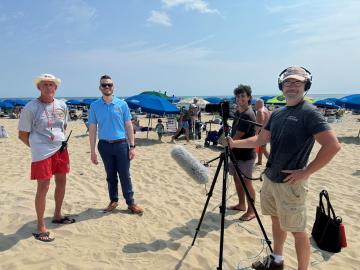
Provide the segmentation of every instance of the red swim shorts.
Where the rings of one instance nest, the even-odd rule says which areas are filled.
[[[69,157],[67,149],[65,148],[63,152],[58,151],[50,157],[44,160],[33,162],[32,161],[31,168],[31,179],[34,180],[50,180],[51,176],[55,174],[67,174],[70,170]]]

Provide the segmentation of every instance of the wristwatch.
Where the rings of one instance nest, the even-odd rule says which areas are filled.
[[[135,148],[137,146],[134,144],[130,144],[129,147],[131,148]]]

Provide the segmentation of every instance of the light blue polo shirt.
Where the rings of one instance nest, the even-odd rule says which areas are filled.
[[[94,124],[98,126],[98,135],[99,139],[106,140],[113,140],[126,138],[127,136],[125,125],[126,122],[131,120],[131,116],[129,108],[126,102],[114,96],[111,103],[106,103],[103,98],[97,100],[91,104],[89,113],[88,124]]]

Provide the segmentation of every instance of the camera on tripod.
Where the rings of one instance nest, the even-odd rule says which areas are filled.
[[[226,120],[229,118],[230,114],[230,105],[228,101],[223,101],[217,104],[206,104],[205,109],[206,112],[211,113],[216,113],[218,112],[221,117],[225,120]]]

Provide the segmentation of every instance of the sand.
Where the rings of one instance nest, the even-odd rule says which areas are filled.
[[[74,131],[69,142],[71,166],[63,208],[64,213],[77,219],[75,224],[61,226],[50,223],[54,208],[54,183],[53,179],[48,195],[45,215],[47,224],[52,236],[56,238],[54,242],[44,243],[35,240],[31,233],[36,231],[36,217],[34,207],[34,198],[36,190],[36,181],[29,181],[30,163],[30,150],[17,139],[17,128],[18,120],[0,119],[0,125],[4,125],[11,137],[0,139],[0,269],[199,269],[216,269],[219,260],[220,222],[219,205],[221,201],[222,173],[218,179],[197,239],[193,248],[191,245],[217,165],[217,161],[210,164],[210,182],[206,185],[199,185],[186,174],[171,158],[170,152],[174,144],[170,142],[170,136],[163,137],[163,142],[158,142],[156,132],[150,132],[147,140],[145,131],[136,134],[136,157],[131,164],[131,174],[137,203],[146,209],[143,216],[132,215],[128,212],[125,202],[121,198],[119,207],[112,213],[105,214],[101,211],[108,203],[107,187],[102,163],[96,166],[90,162],[89,144],[85,126],[82,121],[70,122],[68,128]],[[319,191],[327,188],[337,215],[341,216],[346,228],[348,247],[336,254],[325,252],[318,249],[312,240],[310,269],[359,269],[360,257],[360,217],[358,207],[358,201],[360,197],[360,153],[359,149],[360,139],[356,138],[360,125],[358,117],[347,113],[342,122],[331,124],[341,143],[342,149],[331,163],[311,177],[308,201],[308,216],[307,229],[310,233],[314,220]],[[245,269],[264,248],[263,236],[256,220],[248,222],[239,222],[240,212],[226,211],[223,269]],[[222,150],[216,147],[203,148],[205,133],[202,140],[187,142],[183,139],[176,142],[184,147],[200,160],[209,160],[218,156]],[[296,257],[293,238],[290,234],[285,244],[286,269],[296,269]],[[237,200],[233,179],[229,176],[227,188],[227,205],[234,205]],[[258,199],[256,205],[267,234],[272,239],[270,218],[261,215]],[[254,176],[258,176],[265,166],[259,166],[255,168]],[[254,184],[258,194],[262,183],[257,180]],[[313,158],[319,148],[317,143],[310,158]],[[147,125],[147,119],[141,119],[141,125]],[[256,260],[267,254],[265,249]],[[212,126],[213,130],[219,126]]]

